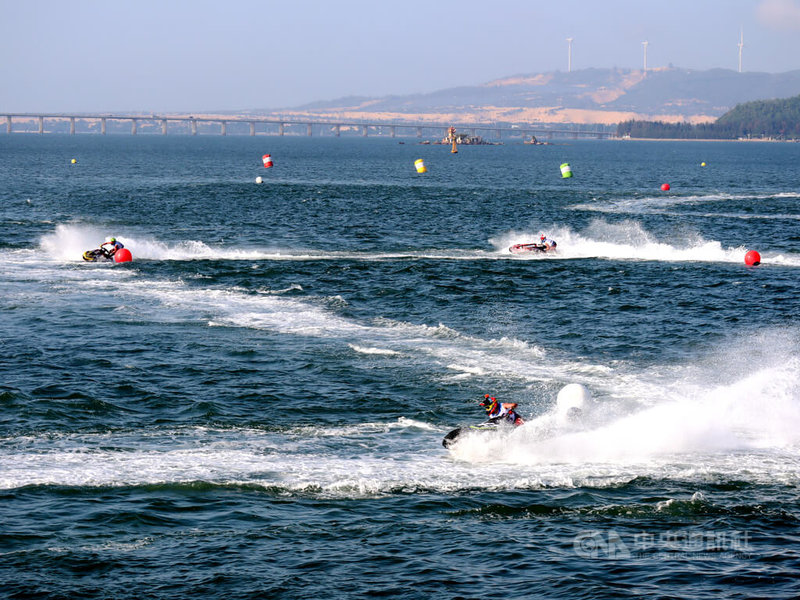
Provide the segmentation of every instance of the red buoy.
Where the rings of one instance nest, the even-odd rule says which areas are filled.
[[[113,254],[115,263],[132,262],[132,257],[131,252],[125,248],[120,248]]]
[[[270,154],[264,154],[262,158],[264,168],[268,168],[273,167],[273,162]]]
[[[747,266],[756,266],[760,264],[761,260],[761,256],[756,250],[750,250],[745,254],[744,261]]]
[[[661,190],[665,191],[669,191],[670,189],[670,185],[667,183],[663,183],[661,186]]]

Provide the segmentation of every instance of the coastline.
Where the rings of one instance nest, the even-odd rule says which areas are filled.
[[[681,142],[719,142],[756,143],[800,143],[800,140],[793,140],[763,139],[759,138],[745,139],[725,139],[703,138],[638,138],[614,136],[606,139],[617,141],[658,141]]]

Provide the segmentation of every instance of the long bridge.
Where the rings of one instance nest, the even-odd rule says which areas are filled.
[[[360,132],[361,136],[366,137],[370,134],[396,137],[398,131],[410,136],[423,137],[423,132],[434,130],[437,136],[441,130],[446,137],[449,128],[454,125],[458,131],[467,132],[474,137],[478,131],[491,133],[498,140],[504,136],[511,137],[585,137],[602,139],[616,136],[614,131],[602,130],[535,127],[527,125],[459,124],[418,123],[370,121],[355,121],[243,116],[190,116],[130,114],[38,113],[0,113],[0,124],[5,116],[7,135],[14,132],[14,122],[29,124],[23,131],[54,134],[53,125],[57,122],[59,131],[68,132],[75,135],[78,130],[77,124],[81,124],[87,133],[107,134],[109,123],[130,122],[130,133],[134,135],[141,131],[155,131],[167,136],[171,123],[173,132],[198,135],[198,127],[207,132],[227,136],[229,128],[253,136],[257,135],[258,125],[264,126],[259,134],[284,136],[288,129],[295,131],[304,127],[306,136],[312,136],[314,129],[338,137],[343,130]],[[50,130],[45,127],[46,121],[51,126]]]

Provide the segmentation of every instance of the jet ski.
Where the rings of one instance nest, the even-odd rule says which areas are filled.
[[[445,448],[449,448],[457,442],[464,435],[471,432],[496,431],[500,426],[499,422],[494,422],[490,420],[481,424],[462,427],[453,430],[446,435],[443,439],[442,444]]]
[[[536,243],[523,243],[521,244],[516,244],[509,247],[509,252],[516,254],[535,252],[547,252],[551,249],[546,246],[547,245]]]
[[[82,256],[83,260],[89,262],[108,262],[123,263],[132,261],[132,256],[129,250],[123,247],[118,249],[112,254],[107,250],[104,247],[85,251]]]
[[[460,427],[451,431],[443,438],[442,445],[446,448],[450,448],[465,435],[470,433],[491,432],[503,430],[510,430],[517,426],[508,422],[506,416],[500,416],[488,420],[480,424]]]
[[[103,248],[98,248],[96,249],[88,250],[84,252],[82,256],[84,261],[91,262],[103,262],[114,261],[113,257],[108,251]]]

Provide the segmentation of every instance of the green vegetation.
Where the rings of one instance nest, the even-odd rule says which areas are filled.
[[[620,123],[617,129],[617,135],[638,138],[673,139],[728,139],[753,138],[800,139],[800,95],[792,98],[749,102],[738,105],[715,121],[696,125],[685,123],[673,124],[655,121],[639,121],[633,120]]]

